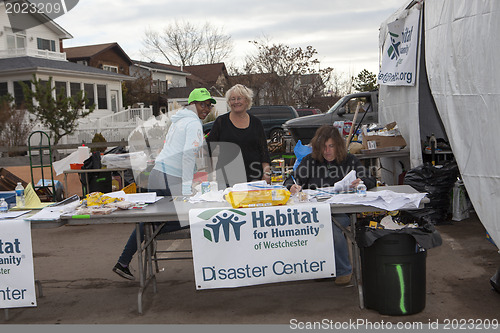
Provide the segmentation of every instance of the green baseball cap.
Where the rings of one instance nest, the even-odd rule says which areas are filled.
[[[216,104],[216,100],[212,98],[209,92],[206,88],[195,88],[190,94],[188,100],[188,104],[189,104],[195,101],[203,101],[210,100],[211,104]]]

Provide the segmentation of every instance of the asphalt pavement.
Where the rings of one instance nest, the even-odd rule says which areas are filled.
[[[314,322],[342,323],[357,320],[373,323],[445,323],[452,320],[500,320],[500,295],[491,288],[489,281],[500,265],[500,257],[495,246],[486,239],[486,232],[474,213],[468,220],[436,226],[443,239],[443,245],[429,250],[426,262],[426,305],[422,312],[406,316],[393,316],[381,315],[376,310],[360,309],[356,289],[352,284],[340,287],[328,279],[320,281],[314,280],[270,284],[230,289],[196,290],[194,280],[192,260],[160,262],[161,271],[158,275],[158,292],[154,294],[151,287],[145,292],[143,302],[144,312],[141,316],[137,311],[138,282],[126,280],[113,273],[112,269],[133,227],[127,224],[66,226],[50,229],[32,229],[35,278],[42,283],[43,297],[37,297],[37,307],[8,309],[8,318],[0,314],[0,323],[14,325],[31,324],[71,325],[75,324],[94,325],[98,324],[133,325],[219,324],[224,325],[283,325],[291,329]],[[161,241],[159,246],[171,249],[190,248],[190,240]],[[137,276],[137,262],[134,258],[132,270]]]

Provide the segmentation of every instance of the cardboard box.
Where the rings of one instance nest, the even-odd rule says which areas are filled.
[[[404,148],[407,144],[405,140],[402,135],[389,136],[373,135],[366,135],[364,132],[363,137],[363,149],[376,149],[392,147],[397,147]],[[389,130],[393,129],[396,124],[394,121],[393,123],[387,124],[385,127]]]
[[[404,138],[400,135],[396,136],[384,136],[375,135],[371,136],[363,136],[363,149],[374,149],[392,147],[398,147],[403,148],[406,146],[406,142]]]

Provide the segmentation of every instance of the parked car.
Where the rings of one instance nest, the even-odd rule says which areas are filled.
[[[248,113],[253,115],[260,119],[263,125],[265,133],[268,139],[276,139],[281,140],[284,133],[282,126],[285,122],[291,119],[300,117],[294,107],[282,105],[265,105],[263,106],[252,106],[248,111]],[[213,121],[203,125],[203,130],[205,134],[209,133],[213,125]]]
[[[293,139],[296,142],[301,139],[302,144],[308,144],[313,137],[316,131],[321,125],[328,124],[332,124],[336,121],[352,121],[358,102],[362,102],[362,107],[357,117],[357,123],[361,122],[363,124],[378,123],[378,91],[373,91],[350,94],[345,96],[335,103],[326,113],[307,116],[289,120],[283,124],[284,134],[285,141]]]
[[[322,112],[318,109],[310,108],[305,108],[303,109],[296,109],[296,110],[298,113],[299,117],[307,116],[310,115],[319,114]]]

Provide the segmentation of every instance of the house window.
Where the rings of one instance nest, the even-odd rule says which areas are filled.
[[[104,85],[97,85],[97,89],[98,107],[100,109],[107,109],[107,101],[106,86]]]
[[[55,88],[56,96],[57,96],[61,93],[63,93],[63,96],[65,97],[67,96],[66,89],[67,91],[66,82],[56,81],[55,82]]]
[[[86,84],[88,83],[84,84],[84,90],[89,101],[89,106],[95,104],[94,87],[94,85],[92,84]]]
[[[43,80],[39,79],[41,80],[39,81],[42,86],[47,86],[49,82],[48,80]],[[49,86],[48,89],[50,90],[52,87]]]
[[[40,38],[37,38],[37,46],[39,50],[48,50],[54,52],[56,51],[55,46],[55,41],[53,40],[48,40]]]
[[[25,98],[24,97],[24,93],[22,87],[20,83],[16,81],[15,83],[14,81],[14,98],[16,106],[20,107],[23,103]],[[31,82],[29,81],[22,81],[29,87],[31,87]]]
[[[8,83],[6,82],[0,82],[0,97],[4,96],[8,94],[9,94],[8,89]]]
[[[166,93],[167,91],[167,82],[165,81],[160,81],[159,84],[160,84],[159,89],[160,89],[160,93]]]
[[[15,32],[11,29],[6,27],[4,30],[6,35],[7,43],[7,49],[19,49],[26,48],[26,33],[24,30]]]
[[[70,82],[70,94],[72,97],[76,97],[77,95],[81,90],[81,85],[80,83]]]
[[[7,35],[7,48],[10,49],[21,49],[26,47],[26,37],[21,35]]]
[[[106,71],[112,72],[114,73],[118,73],[118,68],[117,66],[103,65],[102,69]]]

